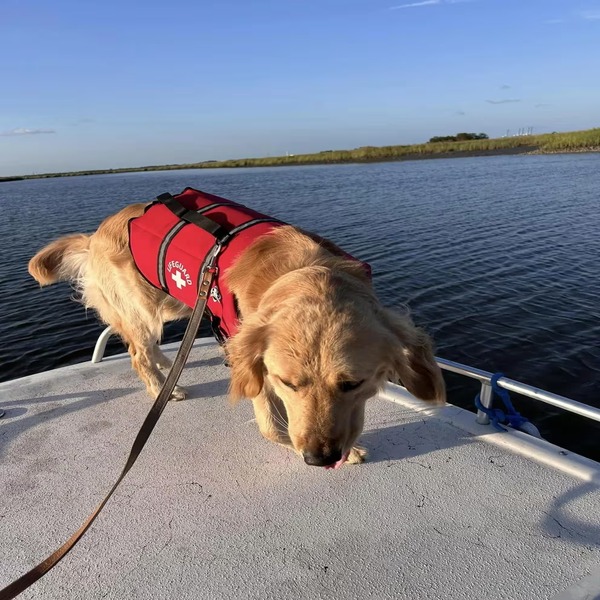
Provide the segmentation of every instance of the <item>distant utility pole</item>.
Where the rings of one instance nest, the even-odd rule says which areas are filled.
[[[517,132],[512,136],[514,137],[529,136],[533,135],[534,130],[534,126],[530,126],[526,127],[522,127],[518,128]],[[508,129],[506,131],[506,135],[503,137],[511,137],[511,131],[512,130]]]

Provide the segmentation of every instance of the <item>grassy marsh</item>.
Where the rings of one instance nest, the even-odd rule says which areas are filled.
[[[57,173],[51,173],[10,177],[0,177],[0,181],[23,179],[133,172],[204,168],[234,168],[293,165],[328,164],[360,162],[376,162],[430,158],[478,156],[502,154],[534,153],[538,154],[580,152],[600,152],[600,128],[579,131],[478,140],[439,142],[408,145],[380,146],[367,146],[349,150],[327,150],[316,153],[285,156],[254,158],[245,158],[217,161],[205,161],[197,163],[163,165]]]

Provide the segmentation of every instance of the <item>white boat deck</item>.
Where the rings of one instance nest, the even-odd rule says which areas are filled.
[[[520,434],[495,432],[489,427],[475,425],[473,415],[452,407],[429,411],[394,386],[368,404],[363,444],[370,450],[370,462],[333,471],[306,466],[298,456],[261,438],[248,401],[232,407],[225,397],[229,375],[215,343],[198,342],[181,379],[190,392],[189,400],[168,405],[140,458],[87,534],[59,565],[21,596],[40,599],[346,599],[479,599],[598,598],[581,580],[600,582],[600,465]],[[0,423],[0,589],[45,558],[68,538],[104,496],[120,472],[137,431],[151,404],[125,356],[79,365],[0,384],[0,405],[7,413]],[[556,462],[569,473],[525,457],[530,450],[543,462]]]

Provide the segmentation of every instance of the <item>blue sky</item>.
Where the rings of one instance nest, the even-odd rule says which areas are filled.
[[[600,0],[190,0],[154,1],[0,0],[0,175],[189,162],[213,159],[276,155],[372,145],[412,143],[462,131],[485,132],[493,136],[531,126],[536,133],[600,127]]]

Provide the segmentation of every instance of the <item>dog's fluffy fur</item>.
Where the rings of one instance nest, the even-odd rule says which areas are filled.
[[[361,264],[341,256],[336,246],[290,226],[282,226],[255,241],[236,261],[225,275],[239,305],[241,320],[239,332],[227,342],[226,351],[231,367],[230,393],[233,399],[251,398],[260,430],[267,439],[293,447],[310,464],[330,466],[362,461],[365,452],[353,447],[363,428],[365,402],[389,379],[400,380],[414,396],[437,403],[445,402],[444,382],[433,356],[430,340],[406,315],[398,315],[380,306]],[[106,219],[93,235],[75,234],[55,240],[35,255],[29,263],[29,272],[42,286],[64,279],[75,283],[86,306],[95,309],[103,321],[113,327],[127,344],[133,366],[153,397],[157,395],[165,378],[160,369],[168,368],[169,362],[158,348],[164,322],[188,316],[191,309],[147,283],[137,271],[128,247],[127,221],[142,214],[146,204],[135,204]],[[177,386],[173,398],[184,399],[185,391]]]

